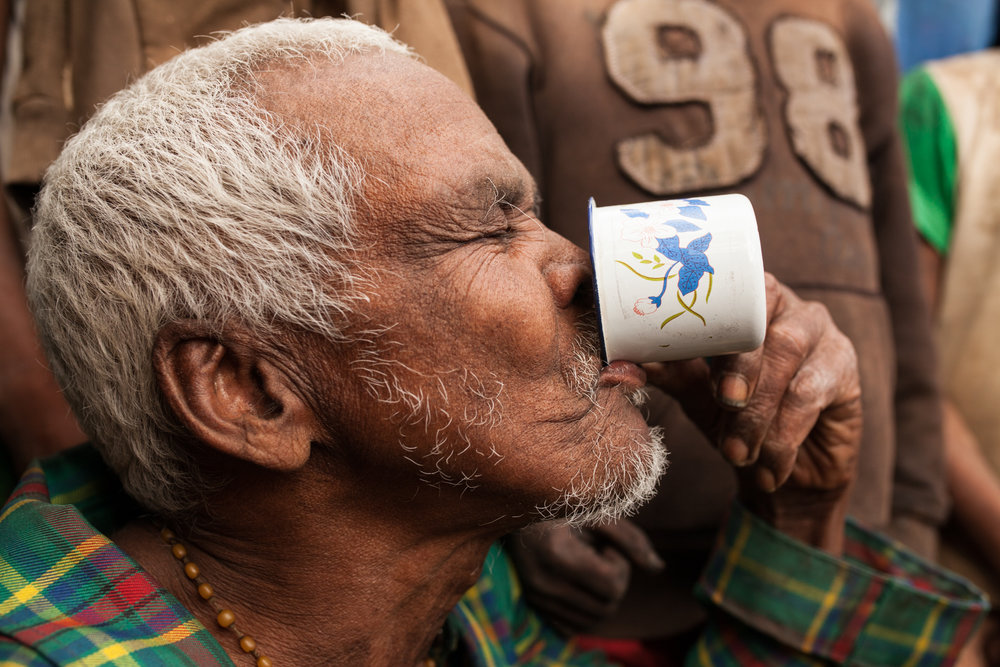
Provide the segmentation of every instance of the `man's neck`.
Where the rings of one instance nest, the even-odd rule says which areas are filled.
[[[451,609],[477,578],[490,543],[504,531],[434,531],[434,518],[418,510],[420,503],[380,507],[362,502],[327,505],[328,498],[307,497],[271,485],[272,492],[255,504],[241,497],[218,508],[218,529],[170,527],[185,546],[190,560],[198,565],[202,578],[213,586],[216,600],[234,613],[239,629],[256,640],[261,652],[278,664],[415,664],[424,658]],[[218,626],[212,606],[200,596],[152,522],[134,522],[113,538],[209,629],[238,665],[254,663],[241,655],[235,632]],[[362,497],[379,498],[371,489]],[[315,511],[306,510],[318,500]]]

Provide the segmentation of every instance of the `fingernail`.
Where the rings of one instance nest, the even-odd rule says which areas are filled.
[[[727,374],[720,379],[717,391],[717,397],[721,402],[730,407],[741,408],[746,406],[749,396],[749,386],[746,380],[742,375],[736,374]]]
[[[766,468],[760,468],[757,473],[758,484],[762,490],[768,493],[773,493],[776,489],[776,482],[775,477],[772,471]]]
[[[728,437],[723,442],[721,448],[723,454],[733,465],[740,466],[746,465],[749,454],[749,449],[745,443],[738,437]]]
[[[648,567],[654,570],[658,571],[664,569],[665,563],[654,550],[648,553]]]

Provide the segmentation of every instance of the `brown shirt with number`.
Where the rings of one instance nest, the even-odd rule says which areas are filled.
[[[543,196],[543,221],[582,246],[588,243],[586,204],[591,195],[599,206],[730,192],[745,193],[754,204],[761,234],[765,267],[803,297],[822,301],[858,349],[866,424],[851,512],[876,529],[904,516],[933,527],[946,515],[938,399],[927,310],[918,287],[916,248],[895,121],[897,73],[891,45],[868,0],[504,0],[450,0],[451,13],[480,104],[537,180]],[[735,488],[730,469],[673,406],[659,402],[651,418],[667,425],[672,462],[657,499],[639,518],[666,554],[668,583],[678,595],[662,603],[660,628],[684,626],[693,615],[691,606],[678,604],[698,567],[698,549],[703,548]],[[642,633],[643,619],[629,620]]]

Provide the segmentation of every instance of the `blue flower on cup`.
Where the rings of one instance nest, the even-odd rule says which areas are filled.
[[[702,227],[692,220],[706,221],[707,217],[703,208],[709,205],[702,200],[689,199],[665,203],[664,219],[655,219],[648,209],[624,208],[620,210],[628,219],[623,221],[622,238],[639,243],[639,247],[655,250],[649,259],[639,252],[632,251],[632,258],[641,264],[639,271],[627,261],[617,261],[641,278],[662,283],[659,294],[638,299],[632,309],[639,316],[651,315],[660,308],[670,280],[678,277],[676,300],[682,309],[662,321],[661,328],[684,313],[690,313],[706,324],[704,317],[694,310],[701,281],[708,273],[707,301],[711,293],[714,270],[706,254],[712,241],[712,233],[706,233],[681,246],[680,233],[704,231]],[[651,269],[655,271],[671,263],[663,275],[649,276],[641,271]],[[688,302],[684,299],[693,294]]]
[[[714,274],[714,268],[710,265],[706,253],[712,238],[711,232],[706,234],[689,242],[686,247],[681,247],[679,239],[677,235],[660,240],[657,249],[665,256],[675,262],[667,272],[668,274],[679,263],[682,267],[679,272],[678,288],[682,295],[686,296],[696,290],[705,272]]]

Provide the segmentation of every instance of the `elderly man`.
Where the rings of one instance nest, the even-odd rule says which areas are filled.
[[[856,600],[867,615],[903,595],[913,613],[876,622],[890,645],[917,623],[907,654],[933,662],[966,636],[984,602],[976,593],[905,557],[898,571],[938,589],[933,595],[843,561],[845,493],[853,473],[860,428],[858,375],[852,349],[824,311],[770,281],[768,338],[763,349],[723,360],[641,368],[622,360],[601,368],[589,337],[586,255],[536,221],[532,180],[475,105],[450,81],[415,61],[384,33],[350,21],[283,21],[250,28],[171,60],[111,99],[69,144],[48,173],[38,206],[27,288],[53,368],[83,425],[141,511],[132,511],[97,483],[65,484],[66,461],[31,469],[0,517],[0,657],[12,664],[115,662],[123,664],[403,664],[464,659],[441,628],[460,628],[468,645],[493,650],[510,635],[476,643],[467,609],[496,617],[496,600],[473,590],[476,604],[454,607],[478,576],[491,543],[539,517],[565,516],[581,523],[624,515],[650,496],[664,465],[665,452],[633,403],[646,379],[681,394],[688,412],[706,429],[768,433],[759,463],[746,471],[742,498],[764,521],[738,510],[734,546],[719,551],[728,580],[766,579],[740,556],[770,534],[790,582],[818,562],[853,598],[833,589],[793,611],[816,629],[787,647],[788,632],[762,624],[758,650],[790,656],[829,643],[827,617],[859,619],[842,600]],[[735,370],[752,379],[757,389],[744,407],[721,414],[718,404],[735,404],[718,378]],[[853,625],[836,636],[842,659],[871,639]],[[717,644],[755,618],[735,608]],[[504,656],[538,663],[536,647],[510,643]],[[712,596],[728,600],[725,580]]]

